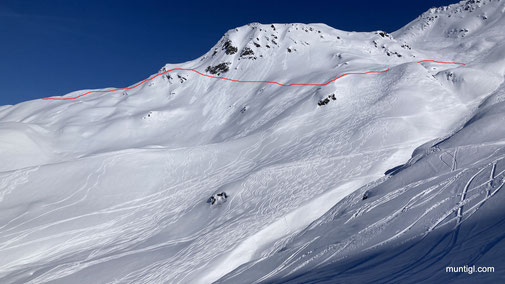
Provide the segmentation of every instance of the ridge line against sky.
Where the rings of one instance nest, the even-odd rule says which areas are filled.
[[[190,4],[179,2],[155,1],[93,1],[79,2],[59,0],[37,1],[33,2],[7,0],[0,2],[0,37],[4,40],[0,46],[0,105],[13,104],[42,97],[61,96],[76,90],[127,86],[144,79],[156,72],[166,63],[179,63],[195,59],[207,52],[227,30],[253,22],[270,23],[323,23],[338,29],[350,31],[366,31],[383,30],[391,32],[404,26],[431,7],[451,4],[457,1],[368,1],[343,2],[311,1],[222,1],[218,3],[206,1],[194,1]]]

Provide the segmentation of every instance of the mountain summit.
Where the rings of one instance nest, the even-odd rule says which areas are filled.
[[[468,280],[496,281],[505,277],[499,266],[505,262],[503,196],[502,188],[505,183],[504,113],[505,39],[504,1],[472,1],[431,9],[396,32],[346,32],[321,24],[251,24],[230,30],[204,56],[185,63],[166,65],[137,87],[125,90],[108,89],[75,91],[62,97],[70,100],[35,100],[0,108],[0,174],[0,282],[7,283],[71,282],[76,283],[133,282],[213,283],[338,282],[352,283],[441,281]],[[445,267],[465,265],[496,266],[496,273],[465,275],[445,272]]]

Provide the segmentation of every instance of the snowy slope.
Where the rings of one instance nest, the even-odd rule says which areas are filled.
[[[502,189],[505,184],[505,132],[502,126],[505,121],[505,84],[502,83],[496,90],[488,95],[466,121],[450,135],[427,143],[415,150],[409,162],[393,171],[391,176],[387,176],[364,186],[344,199],[302,232],[283,243],[262,258],[244,265],[224,277],[219,283],[261,282],[276,283],[443,283],[497,283],[505,281],[505,273],[500,269],[505,261],[505,214],[502,209],[505,199]],[[440,29],[432,29],[427,32],[409,34],[414,28],[425,26],[423,20],[436,13],[441,17],[467,10],[481,15],[483,11],[476,9],[481,3],[463,2],[452,6],[433,9],[394,34],[412,38],[419,37],[432,49],[428,40],[439,41]],[[480,38],[498,35],[495,45],[480,58],[467,57],[474,61],[472,65],[495,71],[503,78],[503,69],[496,68],[503,59],[503,32],[497,34],[494,26],[487,35],[481,30]],[[496,266],[497,273],[445,273],[446,266]],[[473,80],[466,87],[459,86],[456,90],[460,94],[480,84]],[[446,78],[450,81],[459,82],[469,78],[455,80],[452,74]],[[489,18],[497,22],[503,22],[503,15],[498,18]],[[461,16],[466,22],[473,20],[467,15]],[[497,7],[483,6],[487,12]],[[451,22],[452,26],[457,26],[461,22]]]
[[[503,210],[505,177],[505,131],[502,126],[505,120],[505,84],[489,97],[464,127],[442,141],[433,141],[417,149],[410,162],[395,174],[372,183],[351,194],[302,232],[278,248],[277,252],[257,262],[250,263],[225,277],[220,283],[237,283],[259,281],[274,283],[342,283],[447,283],[451,282],[476,283],[499,283],[505,281],[505,275],[501,269],[505,260],[505,214]],[[486,267],[493,266],[498,270],[494,273],[445,273],[445,267],[463,265]],[[362,199],[366,192],[368,199]]]
[[[363,255],[384,247],[393,255],[397,244],[429,240],[435,234],[455,234],[447,228],[461,222],[458,231],[491,214],[501,215],[494,205],[500,203],[501,146],[502,133],[496,131],[501,115],[504,73],[503,16],[504,2],[478,2],[431,10],[392,35],[380,31],[365,33],[345,32],[320,24],[252,24],[228,31],[212,50],[199,58],[186,63],[165,65],[158,74],[174,68],[194,69],[202,73],[240,80],[257,80],[284,83],[324,83],[348,72],[390,71],[376,74],[348,75],[325,86],[282,86],[266,83],[240,83],[204,77],[190,71],[173,71],[156,77],[133,90],[90,94],[71,101],[37,100],[0,108],[0,252],[0,283],[74,282],[78,283],[139,282],[208,283],[219,279],[233,283],[280,279],[287,280],[299,275],[312,279],[335,276],[324,269],[348,269],[339,261],[344,258],[363,259]],[[448,27],[467,27],[484,13],[487,18],[464,36],[456,37],[447,33]],[[416,148],[424,144],[406,168],[391,178],[383,178],[385,171],[408,161]],[[212,194],[225,191],[230,197],[218,207],[205,202]],[[465,203],[459,217],[443,215],[457,205]],[[416,62],[424,59],[463,62],[467,65]],[[485,171],[493,186],[474,188],[481,180]],[[300,256],[324,250],[310,263]],[[423,26],[431,14],[439,15],[429,29]],[[496,161],[496,177],[489,178],[489,163]],[[334,94],[336,99],[321,107],[317,103]],[[372,193],[365,203],[360,199],[365,187]],[[403,206],[416,208],[404,214],[395,214]],[[460,250],[449,249],[447,255],[465,256]],[[463,186],[480,168],[473,185]],[[433,147],[426,142],[451,137]],[[90,90],[68,93],[67,98],[78,96]],[[403,257],[392,259],[405,264]],[[481,199],[487,201],[472,209]],[[500,232],[490,230],[489,237]]]

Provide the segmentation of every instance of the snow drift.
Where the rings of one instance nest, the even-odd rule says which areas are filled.
[[[127,92],[92,93],[74,100],[56,101],[37,100],[0,108],[0,280],[5,283],[73,282],[77,283],[136,282],[209,283],[213,281],[235,283],[264,282],[320,282],[419,281],[437,279],[502,279],[504,272],[482,275],[443,274],[442,266],[479,264],[499,266],[503,261],[503,215],[499,209],[503,202],[503,106],[505,4],[501,1],[468,1],[441,8],[433,8],[392,35],[381,31],[362,33],[340,31],[322,24],[251,24],[228,31],[209,52],[191,62],[164,65],[159,73],[175,68],[194,69],[206,74],[242,80],[257,80],[290,83],[324,83],[344,73],[390,69],[387,73],[346,76],[326,86],[281,86],[263,83],[239,83],[203,77],[188,71],[171,71]],[[227,192],[227,201],[214,207],[205,201],[216,192]],[[464,62],[465,66],[430,62],[416,63],[424,59]],[[63,97],[76,97],[90,90],[81,90]]]

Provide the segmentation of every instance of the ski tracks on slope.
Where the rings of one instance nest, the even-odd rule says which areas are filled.
[[[361,216],[384,204],[426,184],[432,184],[427,189],[415,194],[408,199],[406,203],[393,213],[373,223],[346,240],[327,247],[310,257],[301,256],[293,260],[288,266],[299,263],[289,274],[290,276],[307,265],[314,260],[324,257],[323,261],[318,261],[317,267],[322,267],[326,264],[335,262],[344,258],[346,250],[360,244],[364,244],[375,235],[384,230],[390,224],[407,212],[416,208],[422,209],[422,205],[435,198],[441,199],[425,210],[402,229],[383,241],[367,247],[363,251],[370,251],[401,240],[405,243],[415,241],[399,254],[406,252],[424,239],[437,228],[453,223],[455,227],[442,237],[432,248],[428,249],[424,257],[417,262],[415,266],[409,266],[405,267],[395,275],[399,279],[409,271],[417,268],[423,263],[438,261],[453,250],[458,239],[460,224],[469,218],[486,202],[500,191],[505,184],[505,165],[498,166],[505,158],[505,154],[498,154],[499,150],[503,152],[505,148],[498,148],[489,155],[462,168],[457,169],[456,162],[456,157],[459,149],[455,149],[451,156],[453,163],[448,167],[451,171],[437,176],[411,183],[389,193],[360,207],[345,223]],[[447,205],[454,201],[454,197],[449,196],[443,197],[449,189],[457,187],[463,179],[467,179],[459,195],[456,205],[447,207]],[[437,215],[440,216],[433,221],[422,234],[405,235],[416,226],[424,226],[423,223]],[[446,240],[450,241],[442,250],[431,255],[439,244]],[[441,164],[448,164],[440,158]],[[464,210],[463,206],[471,206]],[[482,198],[479,202],[477,198]],[[472,145],[467,147],[476,147]]]

